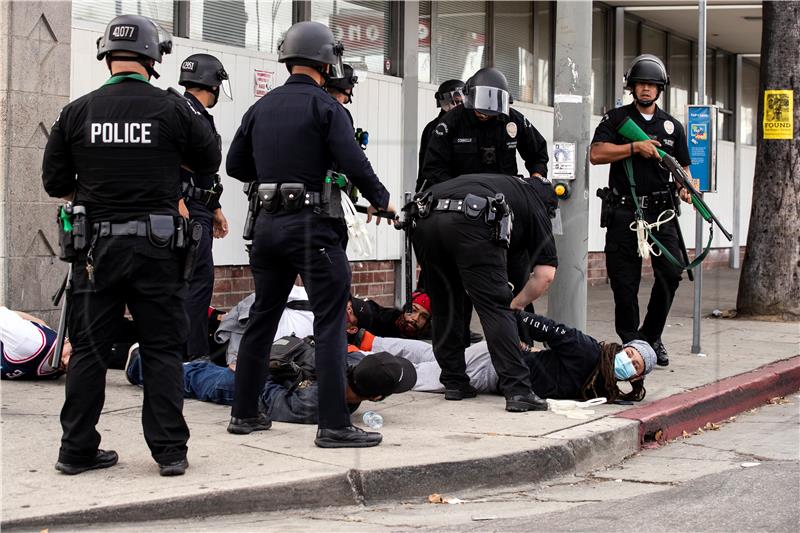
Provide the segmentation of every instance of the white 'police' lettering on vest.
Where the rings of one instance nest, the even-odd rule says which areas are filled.
[[[92,122],[90,125],[90,144],[118,145],[137,144],[153,144],[153,139],[152,130],[154,125],[149,122],[142,123],[138,122]]]

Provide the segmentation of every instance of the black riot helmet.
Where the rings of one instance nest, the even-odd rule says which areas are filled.
[[[500,114],[509,115],[509,106],[512,100],[505,75],[497,69],[492,67],[488,67],[479,70],[468,80],[465,86],[465,92],[464,107],[475,110],[486,115],[495,116]]]
[[[635,100],[634,83],[650,83],[655,84],[658,88],[658,95],[655,100],[669,83],[669,77],[663,62],[657,56],[650,54],[643,54],[634,58],[624,77],[624,88],[629,89],[633,94]],[[642,105],[649,106],[653,101],[640,102]]]
[[[340,77],[331,77],[326,83],[326,88],[330,89],[334,89],[348,96],[348,99],[346,103],[350,103],[354,94],[354,88],[358,81],[358,76],[355,75],[353,67],[348,64],[343,64],[343,75]]]
[[[149,18],[139,15],[121,15],[114,18],[107,26],[103,36],[97,39],[97,60],[107,58],[112,61],[116,59],[130,60],[133,53],[145,67],[152,77],[160,77],[152,68],[147,60],[162,61],[162,55],[172,53],[172,38],[163,28]]]
[[[464,95],[464,89],[465,85],[463,81],[455,79],[451,79],[442,83],[435,94],[436,106],[442,108],[446,111],[463,103]]]
[[[279,57],[278,62],[285,63],[290,71],[292,65],[302,65],[314,67],[325,77],[326,81],[331,78],[339,78],[343,76],[342,56],[344,52],[344,47],[340,41],[336,41],[332,32],[328,27],[320,23],[312,21],[303,21],[292,25],[287,31],[283,40],[278,44]],[[325,73],[324,65],[331,65],[330,72]]]
[[[220,87],[228,99],[232,99],[229,77],[220,60],[209,54],[200,53],[189,56],[181,63],[180,71],[179,84],[187,88],[195,87],[199,87],[207,90],[216,96],[217,100],[208,107],[213,107],[219,99],[220,91]]]

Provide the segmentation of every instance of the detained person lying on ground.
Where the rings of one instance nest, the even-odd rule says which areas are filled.
[[[600,342],[578,330],[536,314],[519,312],[518,321],[521,338],[546,343],[548,349],[532,352],[524,351],[523,358],[529,369],[534,392],[541,397],[556,399],[586,399],[605,397],[609,402],[624,401],[640,401],[645,397],[644,376],[651,371],[655,363],[655,353],[647,342],[636,340],[624,345]],[[372,354],[359,351],[353,345],[347,357],[348,371],[348,403],[353,412],[362,400],[383,398],[393,385],[402,382],[392,393],[410,390],[421,392],[445,392],[439,380],[440,370],[430,344],[419,340],[381,337],[371,339]],[[261,407],[272,420],[299,423],[316,423],[318,395],[314,379],[276,381],[269,379],[261,394]],[[235,378],[232,369],[204,361],[195,361],[184,364],[184,397],[226,405],[233,402]],[[470,384],[480,392],[498,393],[498,379],[485,341],[466,348],[465,356]],[[137,352],[133,350],[127,366],[127,377],[132,384],[142,384]],[[632,390],[626,393],[619,388],[620,382],[630,382]],[[384,384],[380,390],[370,383],[379,375]]]
[[[346,401],[351,413],[356,411],[362,401],[380,401],[390,395],[405,392],[412,389],[417,380],[415,368],[411,361],[383,352],[366,354],[352,350],[346,357],[347,371]],[[319,397],[317,383],[311,369],[309,374],[279,378],[271,374],[260,395],[258,408],[273,421],[309,424],[317,424]],[[184,397],[225,405],[233,405],[235,391],[235,373],[231,368],[220,366],[206,360],[197,360],[184,364]],[[131,384],[144,386],[138,345],[133,346],[126,369],[126,376]],[[313,363],[313,342],[308,338],[300,340],[295,337],[284,337],[277,340],[273,347],[280,346],[283,341],[291,339],[304,345],[308,357],[304,357],[304,361]]]
[[[61,363],[56,369],[50,366],[51,360],[56,343],[57,332],[49,327],[43,320],[23,312],[10,310],[2,305],[0,309],[0,353],[3,357],[0,361],[0,378],[4,380],[34,380],[55,379],[61,376],[67,368],[72,349],[69,339],[65,339],[61,357]]]
[[[424,338],[429,333],[430,301],[426,294],[419,292],[412,295],[412,308],[408,311],[380,306],[375,301],[353,297],[347,307],[347,332],[350,337],[349,343],[359,345],[363,343],[355,339],[362,329],[374,335],[385,337]],[[312,335],[314,318],[305,288],[301,286],[294,286],[289,296],[286,307],[280,319],[274,340],[291,335],[302,338]],[[213,338],[217,345],[227,344],[226,353],[227,365],[234,365],[238,355],[239,346],[249,318],[249,314],[256,295],[252,294],[242,300],[223,317]]]

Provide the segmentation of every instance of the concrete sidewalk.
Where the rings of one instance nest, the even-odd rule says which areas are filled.
[[[160,478],[143,440],[140,422],[141,390],[128,384],[121,371],[109,372],[106,405],[98,428],[103,436],[102,447],[118,450],[121,463],[113,468],[66,477],[53,470],[60,437],[58,415],[63,399],[63,381],[42,383],[2,382],[2,526],[37,529],[65,523],[154,519],[279,509],[288,507],[347,504],[423,497],[431,493],[530,482],[618,462],[639,450],[641,418],[614,416],[631,407],[603,405],[588,421],[571,420],[551,412],[517,414],[505,413],[503,397],[485,396],[460,402],[446,402],[441,395],[417,393],[399,395],[379,404],[364,404],[354,418],[357,422],[365,408],[380,412],[385,420],[383,445],[365,450],[322,450],[313,445],[315,427],[276,423],[271,431],[247,436],[232,436],[225,431],[230,408],[188,400],[184,411],[192,433],[189,456],[191,467],[184,477]],[[690,354],[692,285],[685,282],[680,288],[664,339],[672,357],[670,367],[656,369],[647,380],[648,395],[641,409],[667,402],[672,413],[685,396],[668,398],[800,354],[800,324],[716,319],[703,319],[703,358]],[[726,270],[705,273],[704,313],[733,307],[738,272]],[[614,339],[612,293],[607,286],[590,288],[589,333],[601,339]],[[780,387],[800,387],[799,379],[769,380],[753,377],[765,385],[756,402]],[[735,393],[736,388],[713,386],[703,397]],[[800,366],[800,358],[777,366],[780,373]],[[714,409],[698,415],[714,421]],[[751,379],[748,375],[737,379],[737,387]],[[643,286],[641,295],[649,295],[649,286]]]

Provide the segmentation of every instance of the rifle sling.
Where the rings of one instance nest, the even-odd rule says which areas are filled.
[[[693,269],[703,261],[710,251],[713,238],[713,225],[709,225],[709,237],[702,253],[687,265],[682,264],[678,259],[674,257],[664,245],[657,239],[649,228],[645,226],[645,231],[647,236],[655,245],[669,262],[682,270],[689,270]],[[633,172],[632,159],[629,157],[624,160],[624,167],[626,175],[628,179],[635,208],[635,215],[638,220],[644,220],[644,215],[638,200]],[[674,224],[679,224],[677,217]]]

